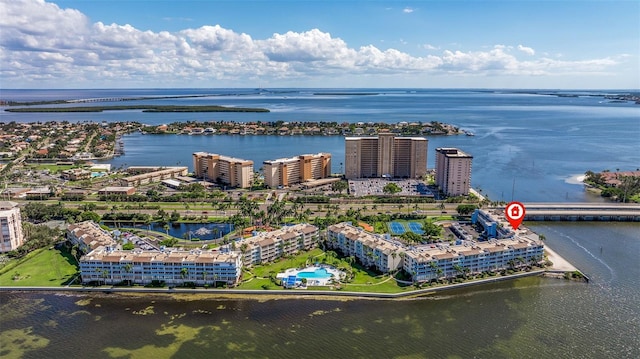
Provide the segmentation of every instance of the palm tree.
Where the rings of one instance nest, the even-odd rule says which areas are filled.
[[[240,245],[240,249],[243,254],[243,256],[246,255],[248,247],[248,244],[247,243],[243,243]]]
[[[464,268],[458,264],[454,264],[453,267],[459,275],[464,275]]]
[[[180,273],[183,280],[184,282],[184,280],[188,275],[188,269],[186,267],[182,267]]]
[[[128,263],[124,265],[123,268],[127,274],[127,281],[129,284],[130,287],[132,283],[132,281],[130,274],[131,272],[133,267],[131,263]]]
[[[109,271],[106,269],[102,269],[101,272],[102,277],[105,285],[106,285],[106,279],[107,279],[109,275]]]

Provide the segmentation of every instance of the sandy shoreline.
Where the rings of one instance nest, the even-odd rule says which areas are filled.
[[[568,272],[577,271],[578,269],[565,259],[557,253],[545,243],[545,251],[549,260],[553,263],[551,267],[547,268],[548,271],[557,271]]]

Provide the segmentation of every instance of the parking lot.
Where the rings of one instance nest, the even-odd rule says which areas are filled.
[[[361,179],[349,180],[349,190],[350,194],[356,197],[375,195],[385,195],[383,190],[386,185],[393,182],[401,188],[401,191],[395,195],[404,196],[427,196],[432,197],[434,196],[433,192],[429,189],[427,184],[423,181],[413,179],[403,180],[396,180],[373,178],[375,179]]]

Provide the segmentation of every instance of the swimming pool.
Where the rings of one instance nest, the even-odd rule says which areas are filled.
[[[287,288],[292,288],[302,286],[322,286],[331,285],[332,281],[344,278],[345,273],[333,267],[325,265],[314,265],[301,269],[296,269],[292,268],[277,274],[276,277],[282,280],[283,285]]]
[[[326,269],[324,268],[318,268],[313,271],[304,271],[298,272],[296,276],[299,278],[314,279],[326,279],[330,278],[332,274]]]

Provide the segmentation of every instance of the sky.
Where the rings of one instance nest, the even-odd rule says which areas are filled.
[[[261,88],[305,87],[328,88],[486,88],[587,89],[640,89],[640,1],[550,0],[523,1],[435,0],[412,1],[304,0],[221,1],[81,0],[55,1],[33,0],[0,0],[0,88]]]

